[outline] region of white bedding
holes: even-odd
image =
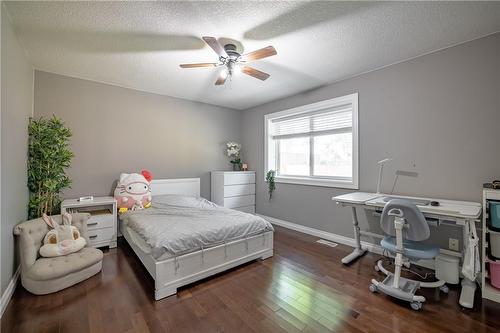
[[[135,232],[136,236],[140,236],[148,246],[147,248],[142,244],[141,248],[148,250],[155,259],[176,256],[214,246],[230,241],[252,236],[274,230],[269,222],[257,216],[218,206],[204,199],[191,197],[172,195],[153,197],[152,207],[144,210],[126,212],[121,217],[124,225]]]

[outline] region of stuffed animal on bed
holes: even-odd
[[[76,252],[82,249],[86,244],[86,240],[80,236],[80,233],[77,228],[71,225],[72,217],[69,213],[63,213],[62,216],[63,223],[61,226],[50,217],[45,214],[41,217],[50,228],[44,239],[44,244],[40,249],[40,255],[44,257],[54,257],[61,256]]]
[[[128,174],[124,173],[121,174],[118,183],[114,192],[114,196],[117,201],[117,206],[120,213],[130,210],[138,210],[151,207],[151,190],[150,185],[152,177],[149,171],[143,170],[141,174],[135,173]]]

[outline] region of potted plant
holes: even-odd
[[[241,146],[239,143],[233,142],[227,142],[226,145],[226,153],[228,157],[232,158],[231,162],[233,166],[233,171],[240,171],[242,165],[240,156]]]
[[[73,154],[69,146],[69,140],[72,135],[71,130],[63,123],[61,119],[54,116],[49,119],[30,119],[28,127],[29,140],[28,143],[28,187],[29,191],[28,214],[30,219],[42,216],[44,213],[49,215],[56,214],[60,211],[60,205],[61,201],[60,194],[63,189],[70,187],[71,181],[67,175],[66,170],[70,165]]]

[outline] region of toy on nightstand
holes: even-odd
[[[135,173],[128,174],[124,173],[121,174],[118,183],[114,192],[114,196],[117,201],[118,210],[121,214],[130,210],[138,210],[151,207],[151,192],[150,183],[152,179],[151,173],[144,169],[141,174]]]

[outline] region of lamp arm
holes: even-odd
[[[376,193],[379,194],[381,193],[380,190],[382,176],[384,163],[380,163],[379,166],[379,171],[377,184],[377,188]]]
[[[377,189],[376,193],[378,194],[382,193],[380,191],[381,183],[383,172],[383,167],[386,162],[391,161],[394,159],[392,158],[387,158],[378,162],[379,166],[379,172],[377,184]]]

